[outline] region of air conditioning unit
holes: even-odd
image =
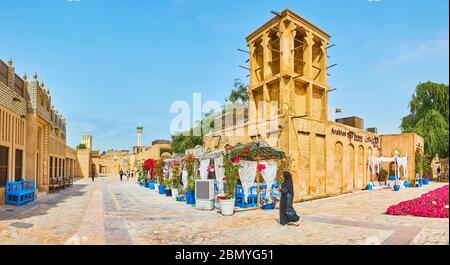
[[[216,207],[214,205],[215,199],[214,180],[196,180],[195,186],[196,208],[202,210],[212,210]]]

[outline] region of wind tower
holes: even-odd
[[[327,49],[330,37],[327,33],[290,10],[286,9],[280,13],[274,12],[274,17],[246,38],[250,56],[249,65],[250,71],[249,75],[250,81],[249,91],[250,95],[250,121],[249,125],[250,137],[265,140],[269,138],[274,139],[278,148],[288,153],[290,146],[289,140],[295,139],[295,134],[300,128],[294,128],[299,119],[315,120],[321,122],[328,120],[328,110],[327,95],[329,88],[327,81]],[[277,126],[273,128],[273,121]]]

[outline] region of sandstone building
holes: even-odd
[[[4,204],[5,185],[7,181],[32,180],[36,182],[36,186],[39,192],[48,192],[53,183],[67,177],[74,177],[77,164],[76,151],[66,145],[66,122],[64,118],[53,105],[49,88],[45,87],[43,80],[39,83],[37,73],[29,81],[26,73],[20,78],[15,72],[12,59],[5,63],[0,60],[0,204]]]
[[[97,171],[97,175],[118,175],[121,169],[125,172],[129,170],[136,174],[137,168],[138,165],[148,159],[157,159],[170,157],[172,155],[171,148],[171,141],[165,140],[156,140],[151,143],[151,146],[142,146],[142,135],[144,128],[141,126],[137,126],[137,145],[132,148],[132,153],[128,150],[112,150],[106,151],[94,157],[92,152],[86,152],[86,157],[91,154],[89,169]],[[89,137],[82,137],[82,144],[85,139],[89,139]],[[92,137],[90,139],[92,143]],[[89,175],[85,177],[91,176]]]

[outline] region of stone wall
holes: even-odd
[[[15,177],[16,160],[15,157],[17,150],[23,151],[22,160],[22,170],[21,174],[23,179],[31,180],[35,180],[39,191],[48,191],[49,177],[49,163],[50,157],[55,157],[62,161],[71,160],[71,163],[75,164],[73,154],[67,154],[66,135],[66,124],[65,120],[51,104],[51,99],[49,90],[44,88],[44,83],[37,82],[37,74],[34,75],[32,80],[28,81],[25,73],[21,79],[16,73],[11,59],[7,64],[0,60],[0,145],[8,148],[8,180],[12,181]],[[0,204],[4,204],[4,188],[0,188]],[[59,163],[67,169],[66,162]],[[66,174],[69,172],[62,172],[61,174]],[[71,156],[70,160],[67,155]]]
[[[381,135],[381,142],[382,152],[381,156],[392,157],[394,151],[398,151],[400,154],[400,156],[407,156],[408,162],[408,175],[407,177],[410,181],[414,179],[415,175],[415,155],[416,151],[423,152],[424,144],[424,139],[420,136],[416,134],[412,133],[407,133],[403,134]],[[387,163],[383,163],[382,166],[384,170],[389,170],[389,166]]]

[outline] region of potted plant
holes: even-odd
[[[138,171],[138,182],[140,186],[143,186],[144,184],[145,179],[145,175],[142,173],[144,172]]]
[[[142,168],[141,172],[143,172],[143,176],[147,176],[149,189],[154,190],[155,188],[154,178],[155,172],[155,160],[151,159],[147,159],[149,160],[145,160],[141,168]],[[139,170],[139,167],[138,168]],[[139,172],[138,173],[139,175]]]
[[[235,196],[236,186],[238,175],[238,171],[240,167],[240,157],[230,157],[230,152],[231,148],[227,148],[223,158],[224,178],[225,194],[218,197],[220,204],[220,208],[222,215],[229,216],[234,214],[235,202]]]
[[[429,185],[430,179],[430,177],[428,176],[424,176],[423,181],[423,185]]]
[[[389,180],[391,181],[396,180],[395,171],[391,166],[389,169]],[[394,164],[393,162],[392,164]]]
[[[423,157],[422,164],[422,168],[424,173],[423,180],[423,184],[425,185],[429,185],[430,180],[430,176],[429,175],[431,172],[431,166],[429,161],[424,155]]]
[[[187,204],[191,205],[195,204],[195,174],[194,170],[195,162],[195,157],[191,154],[189,154],[185,159],[185,166],[186,170],[188,173],[188,180],[187,191],[185,192],[186,202]]]
[[[175,197],[177,202],[184,202],[185,200],[185,196],[184,192],[183,187],[180,186],[178,189],[177,193],[178,193]]]
[[[172,184],[171,182],[172,188],[172,196],[174,196],[176,198],[178,194],[178,190],[180,185],[180,169],[179,164],[176,160],[172,165],[172,176],[173,174],[172,180]]]
[[[275,209],[276,202],[277,201],[272,198],[272,200],[268,199],[270,198],[265,198],[263,204],[262,208],[266,210],[270,210]]]
[[[409,188],[410,186],[410,182],[407,180],[405,180],[404,183],[405,188]]]
[[[400,182],[400,180],[396,179],[394,185],[394,191],[399,191],[401,187]]]
[[[388,173],[386,170],[382,169],[381,170],[379,174],[379,183],[381,186],[385,186],[386,185],[386,181]]]
[[[171,197],[172,195],[172,180],[171,178],[167,178],[164,180],[165,186],[165,194],[167,197]]]
[[[155,173],[158,184],[159,184],[158,189],[159,194],[164,195],[165,193],[165,188],[163,174],[164,163],[162,160],[158,160],[155,164]]]

